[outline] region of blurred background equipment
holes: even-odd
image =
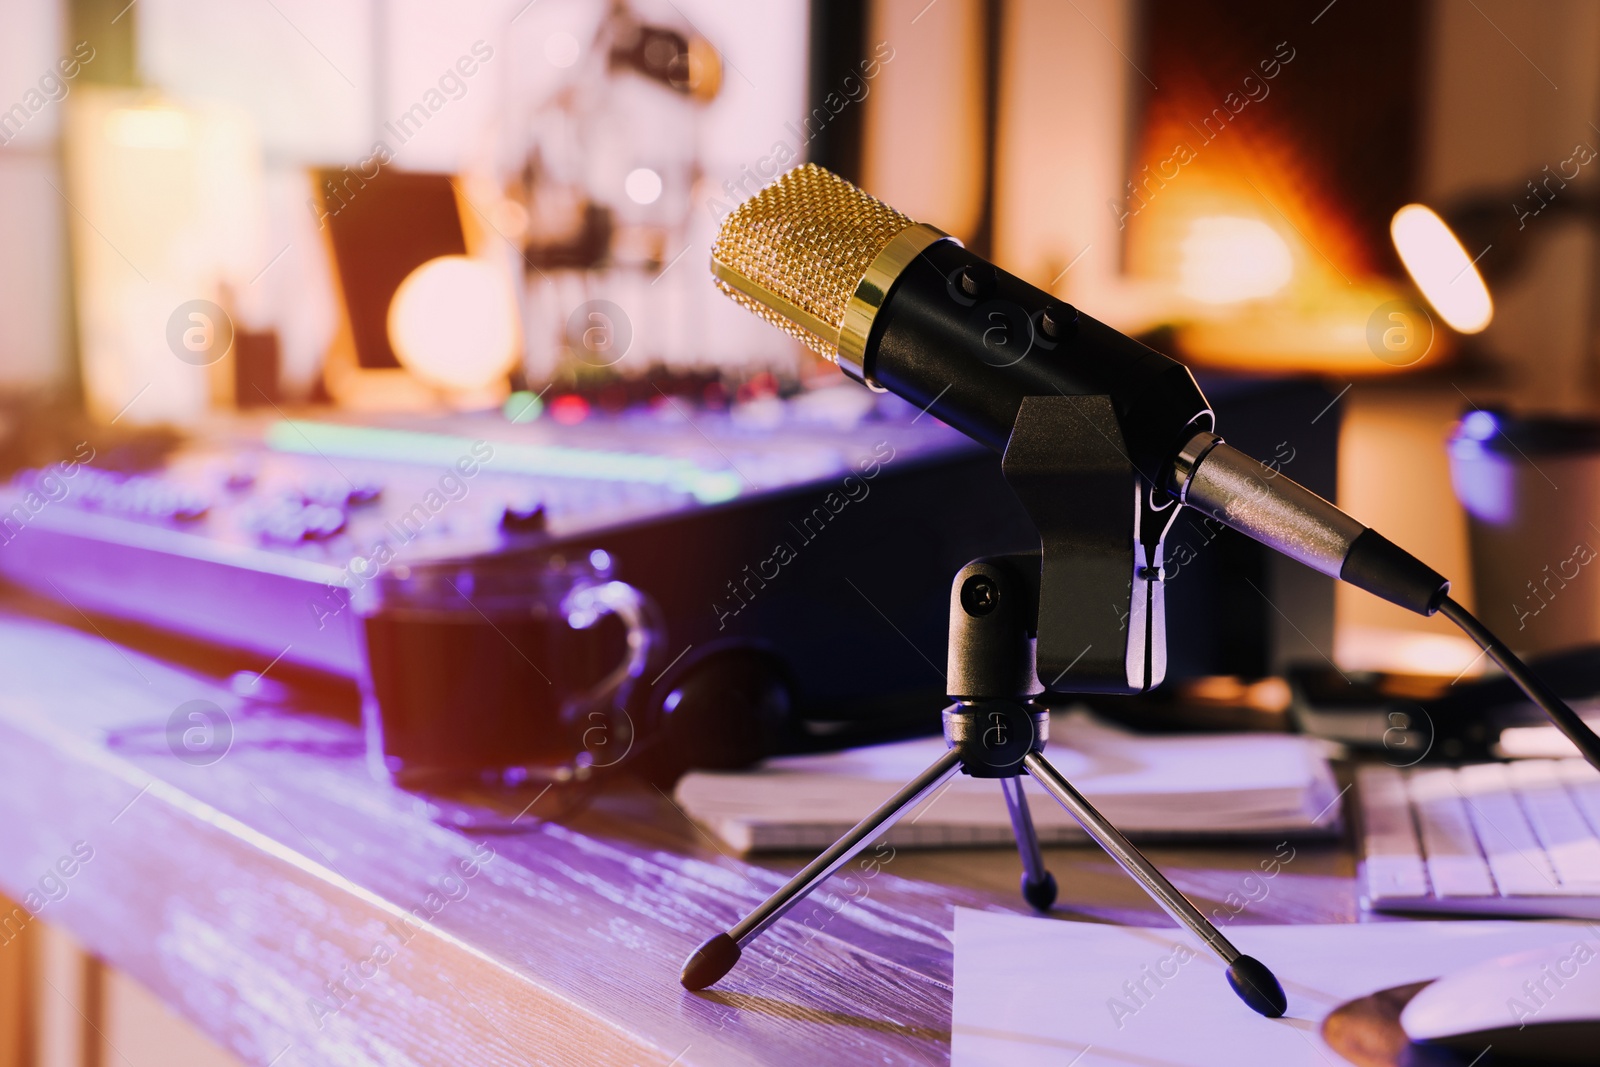
[[[1590,178],[1569,104],[1583,89],[1532,109],[1503,104],[1523,73],[1459,60],[1495,46],[1483,20],[1425,3],[1369,4],[1306,25],[1267,5],[1207,9],[1120,0],[1081,10],[983,0],[774,3],[755,21],[720,3],[486,2],[449,12],[340,3],[223,15],[191,0],[144,0],[126,15],[65,3],[57,20],[18,22],[18,71],[77,65],[63,92],[0,148],[0,175],[36,175],[37,211],[73,234],[72,294],[22,302],[8,324],[23,405],[42,387],[81,393],[102,425],[197,424],[219,409],[312,403],[423,413],[492,408],[565,426],[673,397],[695,419],[726,404],[741,432],[754,432],[820,369],[811,357],[716,298],[698,273],[721,214],[794,162],[810,157],[952,231],[1029,279],[1199,366],[1228,435],[1457,574],[1467,572],[1467,516],[1450,492],[1443,435],[1470,404],[1535,415],[1585,395],[1589,374],[1578,338],[1590,304],[1571,285]],[[1481,669],[1469,644],[1333,589],[1331,583],[1186,513],[1173,537],[1173,617],[1212,618],[1172,648],[1175,679],[1236,678],[1239,689],[1298,660],[1449,674]],[[1409,247],[1455,248],[1450,291],[1481,275],[1493,289],[1494,324],[1473,334],[1444,316],[1403,262]],[[232,338],[210,367],[173,358],[166,328],[179,305],[200,298],[219,312],[178,316],[179,337]],[[1433,245],[1391,227],[1434,203],[1460,241]],[[1499,188],[1523,191],[1486,251],[1474,226]],[[1340,57],[1359,45],[1384,50],[1374,78],[1347,92]],[[82,354],[25,374],[50,332]],[[1517,147],[1486,159],[1480,150],[1482,113]],[[923,165],[933,128],[956,165]],[[29,236],[25,263],[49,262],[49,235]],[[50,273],[17,266],[6,278],[37,287]],[[162,334],[116,325],[162,314]],[[1386,26],[1379,42],[1361,40],[1362,20]],[[71,309],[75,331],[50,326]],[[1234,604],[1221,621],[1206,604]]]
[[[215,329],[233,341],[204,372],[157,349],[153,386],[83,364],[101,424],[167,420],[166,409],[147,402],[169,377],[185,399],[181,422],[193,426],[215,408],[259,407],[281,417],[294,405],[325,400],[354,413],[410,413],[395,428],[431,430],[446,412],[478,411],[497,434],[542,419],[532,437],[550,444],[585,433],[642,462],[654,450],[712,449],[734,456],[801,447],[782,428],[809,420],[796,403],[819,368],[813,359],[707,293],[698,269],[721,214],[805,154],[859,168],[962,231],[975,245],[1001,242],[1009,152],[1002,137],[1005,50],[1041,13],[966,2],[916,18],[916,47],[897,49],[892,26],[919,13],[885,5],[778,4],[760,32],[723,10],[580,2],[464,12],[454,17],[328,9],[299,25],[312,41],[330,33],[342,43],[317,54],[277,16],[223,25],[188,0],[154,0],[126,41],[138,62],[119,79],[162,86],[105,90],[144,108],[112,123],[85,120],[90,147],[67,146],[84,189],[125,189],[128,167],[89,150],[125,125],[171,141],[158,160],[177,176],[179,135],[219,108],[232,124],[198,142],[243,146],[199,177],[202,198],[162,186],[175,211],[250,201],[211,234],[229,256],[184,254],[190,287],[216,304]],[[1171,676],[1261,678],[1334,643],[1332,585],[1205,520],[1185,514],[1175,535],[1171,612],[1193,636],[1172,649]],[[1287,360],[1279,376],[1207,380],[1235,440],[1292,467],[1293,476],[1331,497],[1335,493],[1340,394]],[[131,274],[109,227],[135,224],[137,198],[125,197],[72,217],[85,253],[77,269],[85,351],[132,333],[103,327],[102,274],[145,303],[157,299]],[[928,92],[960,104],[961,121],[948,129],[983,166],[957,174],[907,166],[904,136],[926,124]],[[1203,256],[1244,251],[1270,265],[1245,305],[1270,296],[1294,257],[1255,256],[1268,224],[1226,219],[1201,233],[1192,280],[1216,275]],[[274,642],[214,610],[163,597],[167,625],[261,648]],[[246,74],[260,61],[239,42],[252,34],[294,55],[294,93],[267,97]],[[832,701],[840,721],[862,715],[889,690],[807,678],[798,706]],[[710,605],[662,595],[671,633],[697,632]],[[257,426],[202,433],[192,450],[205,454],[261,440]],[[765,603],[742,613],[751,633],[799,633],[791,611],[767,619]],[[763,492],[819,485],[806,460],[773,478],[752,475]],[[1004,547],[1019,527],[998,516],[962,545]],[[894,623],[937,658],[937,620]],[[668,563],[611,547],[620,568],[633,578]],[[116,473],[186,481],[186,459]],[[771,551],[750,528],[728,548],[760,561]],[[637,425],[683,418],[683,434],[637,438]],[[809,18],[810,58],[781,43],[780,25],[804,31]],[[681,667],[708,656],[696,693],[728,658],[698,648]],[[979,462],[956,451],[941,460],[981,477]],[[314,128],[284,121],[283,107],[321,116]],[[308,662],[342,660],[284,636]],[[765,744],[736,746],[739,761],[772,749]],[[1099,268],[1054,272],[1068,286]],[[870,640],[884,647],[902,639],[886,626]],[[574,508],[607,514],[604,494]],[[1103,158],[1116,139],[1098,141],[1090,158]],[[1216,621],[1218,597],[1239,606]],[[64,103],[90,117],[92,99]],[[316,549],[342,569],[337,548]],[[887,671],[885,686],[913,684]],[[916,510],[893,516],[916,527]]]
[[[456,261],[467,257],[467,240],[452,176],[382,169],[369,180],[345,178],[341,170],[315,171],[319,220],[324,230],[339,295],[340,327],[326,358],[323,378],[329,397],[344,406],[355,408],[428,408],[441,402],[426,374],[416,378],[402,365],[393,329],[401,285],[435,260]],[[447,309],[430,300],[426,282],[421,290],[421,303],[406,309],[408,333],[422,334],[426,315],[432,328],[448,335],[453,323],[438,316]],[[490,323],[461,321],[460,326],[497,330],[506,313],[492,311]],[[494,372],[474,383],[480,391],[493,385]],[[496,403],[492,390],[480,407]],[[491,363],[501,354],[492,352],[486,361]],[[503,386],[506,366],[498,371]]]
[[[738,767],[770,755],[927,731],[924,709],[943,684],[929,657],[943,640],[944,591],[928,579],[993,543],[1026,547],[1035,535],[987,457],[954,431],[894,399],[822,389],[785,401],[769,396],[763,423],[752,429],[735,412],[687,411],[692,395],[622,414],[527,420],[522,410],[368,424],[358,417],[238,420],[222,432],[143,454],[96,454],[20,472],[0,499],[0,575],[47,598],[209,643],[224,661],[293,663],[365,682],[375,763],[444,755],[419,720],[452,732],[489,777],[536,778],[593,764],[571,707],[526,690],[532,676],[570,696],[591,687],[623,656],[614,627],[571,635],[559,606],[591,559],[587,582],[625,578],[656,604],[647,659],[611,688],[623,723],[612,735],[637,734],[634,763],[669,781],[688,767]],[[475,660],[463,638],[415,642],[415,628],[387,622],[425,618],[476,641]],[[511,723],[502,744],[467,745],[468,724]],[[859,554],[893,553],[904,566],[863,573]],[[946,512],[953,491],[976,503],[963,517]],[[840,661],[831,639],[846,639],[861,656]],[[460,758],[432,769],[473,778]],[[397,669],[394,644],[409,643]]]
[[[1452,483],[1468,517],[1474,579],[1483,619],[1516,646],[1535,653],[1561,650],[1600,641],[1600,599],[1587,585],[1588,569],[1600,555],[1595,546],[1600,543],[1600,424],[1591,418],[1555,416],[1519,418],[1502,411],[1477,409],[1463,416],[1449,444]]]
[[[1329,152],[1299,131],[1328,128],[1349,141],[1357,121],[1318,102],[1337,70],[1281,34],[1264,9],[1205,18],[1163,8],[1054,13],[1033,4],[780,3],[758,29],[715,5],[568,3],[473,8],[448,17],[410,8],[384,13],[345,7],[225,19],[188,0],[156,0],[112,29],[127,63],[83,66],[139,88],[114,90],[188,116],[223,108],[234,123],[230,143],[260,145],[206,185],[255,204],[233,218],[227,267],[195,265],[194,287],[232,320],[234,346],[205,376],[156,348],[157,386],[84,368],[101,422],[135,423],[171,377],[191,424],[212,407],[285,405],[326,396],[345,408],[423,411],[501,407],[516,418],[572,425],[670,395],[694,420],[728,402],[740,432],[755,432],[817,369],[811,358],[712,297],[697,271],[720,213],[807,155],[1005,255],[1024,272],[1203,364],[1220,336],[1219,368],[1203,382],[1232,438],[1330,498],[1353,473],[1338,463],[1348,382],[1307,377],[1333,366],[1262,327],[1265,314],[1310,345],[1345,335],[1322,320],[1340,311],[1341,270],[1358,290],[1399,273],[1381,226],[1390,211],[1419,193],[1408,144],[1427,117],[1407,68],[1390,63],[1372,97],[1408,101],[1359,153]],[[1351,642],[1336,632],[1333,584],[1189,513],[1173,533],[1173,618],[1197,620],[1172,650],[1173,678],[1258,678]],[[103,303],[90,269],[149,298],[106,238],[129,209],[111,204],[68,216],[89,251],[79,260],[79,317]],[[1025,135],[1035,108],[1064,94],[1111,100],[1113,108],[1075,109],[1049,147]],[[1174,179],[1159,147],[1188,106],[1211,121],[1180,135],[1197,154]],[[915,145],[935,113],[962,167],[921,167]],[[67,146],[86,180],[119,189],[126,168]],[[1166,102],[1118,53],[1082,36],[1086,17],[1182,104]],[[1408,6],[1383,45],[1397,54],[1417,48],[1420,16]],[[1342,368],[1383,376],[1398,368],[1368,354]],[[1296,156],[1301,184],[1285,193],[1275,163]],[[1205,63],[1175,44],[1193,35],[1218,45]],[[282,73],[261,68],[256,41],[288,57]],[[86,355],[104,315],[82,319]],[[1045,164],[1058,175],[1047,190],[1031,177]],[[1401,164],[1344,173],[1380,155]],[[1041,62],[1040,42],[1073,60]],[[1350,343],[1367,345],[1364,319]],[[1236,605],[1218,621],[1210,604]],[[1444,337],[1423,363],[1447,353]]]
[[[716,102],[725,77],[720,51],[673,11],[669,26],[656,23],[618,2],[580,38],[564,32],[546,41],[546,56],[565,71],[561,83],[531,109],[518,143],[525,155],[510,194],[524,220],[522,256],[530,314],[540,323],[527,342],[527,372],[531,380],[629,373],[618,364],[630,353],[670,365],[699,360],[695,340],[673,321],[674,309],[660,300],[656,284],[692,245],[696,208],[706,186],[702,153],[708,106]],[[571,315],[572,306],[600,306],[601,301],[631,308],[628,344],[614,346],[609,321],[598,339],[589,315]],[[682,274],[668,292],[681,293]]]
[[[504,785],[630,770],[657,782],[919,729],[942,684],[948,571],[975,554],[1026,548],[1034,536],[993,462],[914,408],[832,387],[836,372],[715,293],[703,271],[720,219],[784,170],[808,159],[834,170],[1043,290],[1195,367],[1224,437],[1384,532],[1456,580],[1453,590],[1575,701],[1600,691],[1591,549],[1600,549],[1593,471],[1600,386],[1597,309],[1600,7],[1587,0],[1342,0],[1331,6],[1141,0],[538,0],[292,0],[230,5],[188,0],[0,0],[0,479],[0,562],[14,609],[201,671],[262,671],[294,694],[338,692],[340,708],[417,726],[374,733],[371,755],[431,750],[475,680],[500,685],[454,774]],[[1426,776],[1438,764],[1571,753],[1470,641],[1282,558],[1188,510],[1168,535],[1169,684],[1145,697],[1096,699],[1093,712],[1140,732],[1272,730],[1317,735],[1401,774],[1371,788],[1416,825],[1449,807],[1431,790],[1452,782],[1485,804],[1592,813],[1582,782],[1561,780],[1575,807],[1551,807],[1548,783]],[[479,569],[510,556],[540,589],[503,598],[547,613],[523,645],[560,698],[499,638],[472,642],[486,673],[468,680],[421,656],[417,686],[376,685],[357,593],[380,586],[418,612],[429,573],[450,575],[433,606],[469,631]],[[39,1062],[174,1059],[170,1042],[145,1055],[112,1019],[132,982],[75,1012],[42,985],[28,1012],[55,1005]],[[598,707],[582,699],[633,657],[615,616],[549,610],[556,592],[623,581],[655,605],[647,666]],[[339,735],[338,747],[283,751],[284,782],[313,779],[361,742],[350,726],[295,712],[298,731]],[[235,993],[171,955],[142,978],[193,983],[208,1005]],[[1442,842],[1483,851],[1495,909],[1519,877],[1478,833]],[[1312,884],[1342,887],[1350,859],[1330,845]],[[66,833],[29,796],[15,833]],[[894,1058],[930,1059],[924,1039],[874,1033]],[[27,1027],[0,1026],[0,1067],[29,1040]],[[764,1051],[816,1024],[744,1034]],[[481,440],[496,453],[468,479],[456,464]],[[1429,842],[1418,839],[1406,867],[1431,878]],[[94,983],[50,972],[69,998]],[[862,652],[842,663],[817,634]],[[0,952],[0,983],[26,955]],[[952,520],[952,495],[983,501]]]

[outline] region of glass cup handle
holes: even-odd
[[[592,767],[611,766],[626,758],[636,737],[632,722],[624,706],[633,683],[642,675],[661,637],[653,622],[655,606],[646,594],[625,582],[613,580],[579,584],[564,597],[561,607],[568,625],[575,630],[587,630],[607,615],[614,615],[625,625],[627,652],[618,665],[588,691],[572,702],[578,708],[599,708],[588,713],[590,719],[600,715],[600,721],[587,723],[581,733],[584,750],[593,758]],[[613,723],[607,711],[620,714],[628,723],[627,743],[620,755],[600,754],[595,750],[611,743]]]

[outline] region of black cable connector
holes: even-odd
[[[1449,581],[1370,527],[1352,542],[1339,574],[1341,580],[1363,589],[1385,600],[1425,616],[1434,615],[1448,598]]]

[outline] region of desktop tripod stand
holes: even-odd
[[[1049,714],[1032,699],[1044,693],[1041,667],[1057,681],[1073,674],[1069,691],[1127,691],[1158,683],[1164,671],[1164,623],[1160,592],[1160,539],[1177,508],[1162,517],[1127,460],[1114,416],[1104,397],[1052,397],[1026,399],[1005,455],[1004,472],[1042,530],[1043,552],[978,559],[957,573],[951,592],[947,691],[955,703],[942,712],[947,751],[735,926],[705,942],[686,960],[680,980],[687,989],[701,990],[721,979],[737,962],[744,947],[958,772],[999,780],[1023,863],[1022,897],[1037,910],[1047,911],[1058,890],[1044,864],[1020,777],[1031,775],[1171,917],[1199,937],[1227,966],[1228,983],[1249,1007],[1268,1018],[1282,1016],[1287,1000],[1268,967],[1240,952],[1112,825],[1043,756]],[[1117,626],[1101,621],[1100,595],[1109,595]],[[1109,650],[1093,656],[1096,640]]]

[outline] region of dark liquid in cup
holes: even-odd
[[[554,766],[571,761],[579,748],[568,702],[594,685],[620,656],[618,636],[606,621],[588,631],[572,631],[558,615],[434,610],[385,609],[364,620],[370,675],[366,712],[369,745],[380,744],[385,766],[401,782],[466,780],[507,768],[534,765]]]

